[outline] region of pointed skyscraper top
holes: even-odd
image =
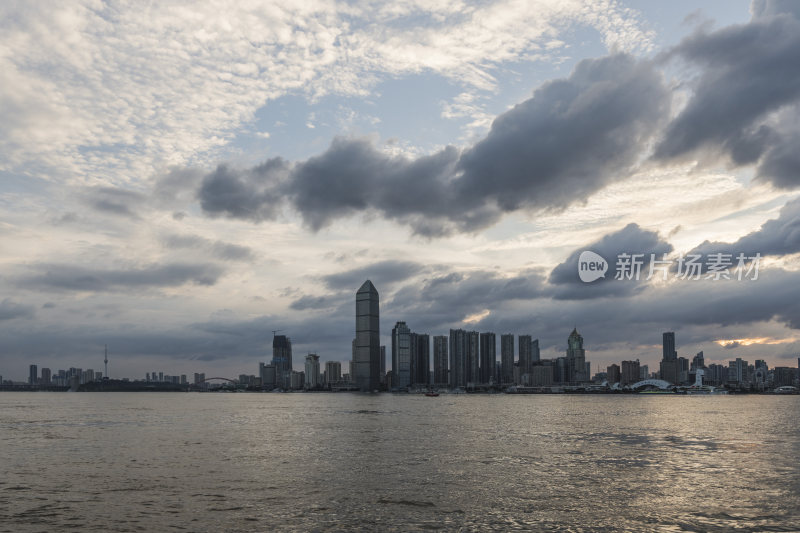
[[[377,294],[377,290],[376,289],[370,280],[366,280],[357,292],[360,293],[373,293]]]

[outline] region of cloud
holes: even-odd
[[[623,253],[632,254],[642,254],[642,281],[649,273],[651,254],[655,254],[657,260],[661,260],[664,254],[669,254],[673,249],[672,245],[662,239],[657,232],[644,230],[634,222],[619,230],[607,235],[595,242],[586,245],[572,252],[567,259],[552,270],[547,281],[553,286],[552,296],[557,299],[584,299],[608,296],[628,296],[634,291],[643,289],[643,285],[633,280],[614,280],[617,256]],[[590,283],[583,283],[578,276],[578,262],[580,254],[585,250],[593,251],[603,257],[608,263],[608,271],[605,277]],[[658,276],[659,272],[655,270],[654,275]]]
[[[706,256],[717,253],[732,254],[735,263],[737,254],[743,253],[747,257],[752,257],[759,253],[763,256],[781,256],[800,253],[800,198],[790,201],[782,207],[778,218],[769,220],[757,230],[746,235],[732,243],[716,242],[705,241],[688,253]]]
[[[256,258],[253,250],[249,247],[206,238],[196,235],[184,235],[172,234],[164,236],[162,241],[167,248],[174,249],[190,249],[204,252],[219,259],[231,261],[252,261]]]
[[[140,218],[136,211],[139,208],[146,202],[146,196],[136,192],[115,187],[96,187],[88,190],[85,195],[85,201],[95,210],[114,215],[135,219]]]
[[[458,3],[357,4],[330,2],[295,3],[275,2],[228,6],[222,18],[214,2],[194,2],[190,9],[153,3],[145,7],[113,6],[78,0],[67,4],[3,3],[0,7],[0,48],[15,51],[0,58],[0,153],[5,154],[4,168],[80,180],[120,184],[135,181],[171,166],[205,165],[217,159],[242,124],[248,123],[263,104],[299,90],[312,100],[327,95],[364,96],[385,77],[430,72],[467,88],[494,89],[498,64],[552,54],[543,46],[562,31],[577,24],[597,29],[608,46],[628,50],[649,48],[652,35],[645,31],[634,11],[606,3],[588,4],[576,0],[540,3],[534,7],[505,1],[466,6]]]
[[[329,289],[345,291],[352,291],[354,297],[355,293],[365,280],[370,279],[376,287],[380,293],[383,289],[412,277],[427,269],[424,265],[415,262],[399,260],[386,260],[365,266],[323,276],[322,280]]]
[[[0,321],[10,320],[17,318],[32,318],[35,312],[34,307],[14,302],[6,297],[0,304]]]
[[[304,295],[291,302],[290,308],[294,310],[302,311],[306,310],[313,311],[327,310],[335,307],[339,307],[343,305],[344,298],[340,295],[328,295],[322,296]]]
[[[709,159],[724,157],[737,166],[756,165],[759,178],[784,188],[795,187],[800,184],[800,162],[795,149],[800,139],[798,106],[800,102],[800,72],[796,67],[800,59],[800,26],[796,5],[783,2],[756,2],[753,7],[754,17],[748,24],[730,26],[711,33],[700,31],[687,38],[668,53],[667,57],[678,57],[699,68],[699,75],[693,86],[693,94],[686,106],[667,128],[655,149],[654,159],[662,161],[692,158]]]
[[[538,271],[526,270],[512,276],[490,271],[450,272],[404,285],[382,305],[381,316],[388,318],[390,323],[396,320],[408,320],[410,327],[420,331],[443,331],[452,326],[461,326],[465,318],[488,309],[491,313],[481,323],[495,323],[495,316],[489,316],[516,302],[532,302],[544,296],[542,275]]]
[[[504,214],[522,209],[558,210],[579,202],[611,182],[626,177],[668,109],[670,98],[661,76],[650,63],[622,53],[607,57],[581,61],[569,77],[549,82],[535,91],[533,97],[497,117],[485,138],[462,153],[452,146],[416,159],[382,153],[369,140],[336,138],[324,153],[293,165],[276,158],[250,170],[234,170],[223,165],[205,178],[198,194],[205,213],[258,221],[275,217],[287,199],[313,230],[318,230],[334,220],[355,214],[376,212],[386,218],[410,225],[415,233],[432,237],[454,231],[475,231],[493,224]]]
[[[248,170],[237,170],[224,165],[218,166],[216,170],[205,177],[198,192],[198,198],[205,213],[213,216],[226,215],[230,217],[258,221],[275,218],[282,208],[283,202],[279,189],[289,170],[289,164],[281,158],[275,158]]]
[[[175,263],[166,265],[154,264],[137,268],[106,270],[69,265],[49,264],[35,265],[31,267],[44,273],[27,276],[17,281],[19,285],[32,290],[96,291],[118,291],[154,288],[175,287],[191,283],[198,285],[214,285],[223,272],[219,266],[211,264],[189,264]]]

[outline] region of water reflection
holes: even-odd
[[[596,529],[726,531],[733,528],[791,530],[800,522],[797,415],[800,397],[481,396],[477,395],[438,396],[337,394],[0,394],[0,431],[5,475],[0,481],[0,529],[162,530],[175,527],[194,531],[329,530],[465,530]]]

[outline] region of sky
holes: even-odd
[[[221,375],[257,374],[258,361],[270,361],[273,332],[291,337],[296,370],[310,351],[327,360],[348,361],[354,332],[355,291],[369,278],[380,292],[382,344],[390,345],[390,330],[398,319],[420,334],[443,335],[452,327],[539,337],[543,358],[562,356],[573,326],[583,335],[592,371],[636,357],[654,371],[661,356],[661,333],[674,330],[679,355],[690,358],[702,349],[708,362],[765,359],[770,366],[796,366],[800,345],[800,6],[790,1],[654,2],[630,1],[254,2],[85,2],[3,2],[0,15],[0,376],[23,381],[31,363],[54,369],[76,367],[102,369],[103,347],[108,344],[110,377],[143,378],[145,373]],[[578,276],[578,256],[589,249],[609,263],[605,277],[585,283]],[[614,279],[621,254],[643,254],[641,279]],[[731,254],[730,279],[717,279],[707,265],[712,254]],[[700,254],[702,279],[681,278],[678,260]],[[733,268],[740,253],[757,267],[738,280]],[[653,257],[668,266],[647,277]]]

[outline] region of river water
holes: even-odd
[[[0,531],[272,531],[538,530],[717,531],[741,530],[796,531],[800,528],[800,397],[771,396],[445,395],[435,398],[413,395],[309,394],[89,393],[0,393]]]

